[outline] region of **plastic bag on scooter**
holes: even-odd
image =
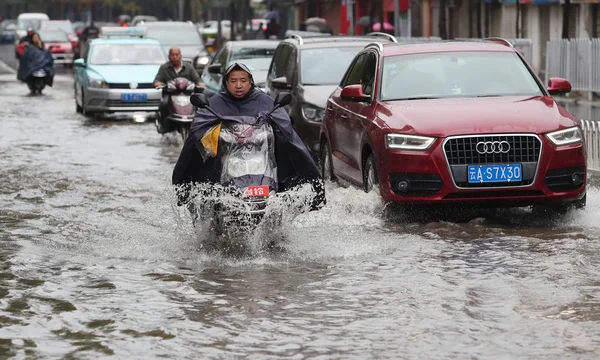
[[[221,129],[219,137],[219,155],[222,159],[221,184],[225,186],[233,185],[238,188],[244,188],[249,186],[266,185],[276,192],[278,188],[277,173],[277,165],[274,151],[275,141],[272,127],[267,123],[257,124],[233,124]]]

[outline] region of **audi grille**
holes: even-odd
[[[542,147],[542,143],[537,135],[529,134],[504,134],[502,135],[477,135],[449,137],[444,143],[443,148],[450,171],[456,186],[460,188],[503,187],[509,187],[526,186],[532,184],[535,178]],[[467,178],[467,166],[472,165],[487,165],[490,164],[522,164],[523,172],[523,177],[521,181],[504,183],[468,183]]]

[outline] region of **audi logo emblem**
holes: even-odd
[[[487,141],[485,142],[478,142],[476,145],[476,151],[480,154],[494,154],[509,153],[511,146],[507,141]]]

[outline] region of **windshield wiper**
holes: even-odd
[[[398,100],[413,100],[436,99],[440,99],[440,97],[428,96],[415,96],[417,97],[412,97],[400,99]]]

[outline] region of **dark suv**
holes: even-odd
[[[275,98],[281,90],[293,93],[293,101],[287,108],[295,129],[310,151],[315,159],[319,159],[319,133],[325,110],[326,103],[329,96],[338,86],[348,66],[358,53],[362,51],[365,46],[376,41],[381,42],[397,42],[393,36],[380,33],[372,33],[365,36],[332,36],[302,37],[296,34],[291,37],[280,42],[273,57],[267,76],[266,91],[271,97]]]

